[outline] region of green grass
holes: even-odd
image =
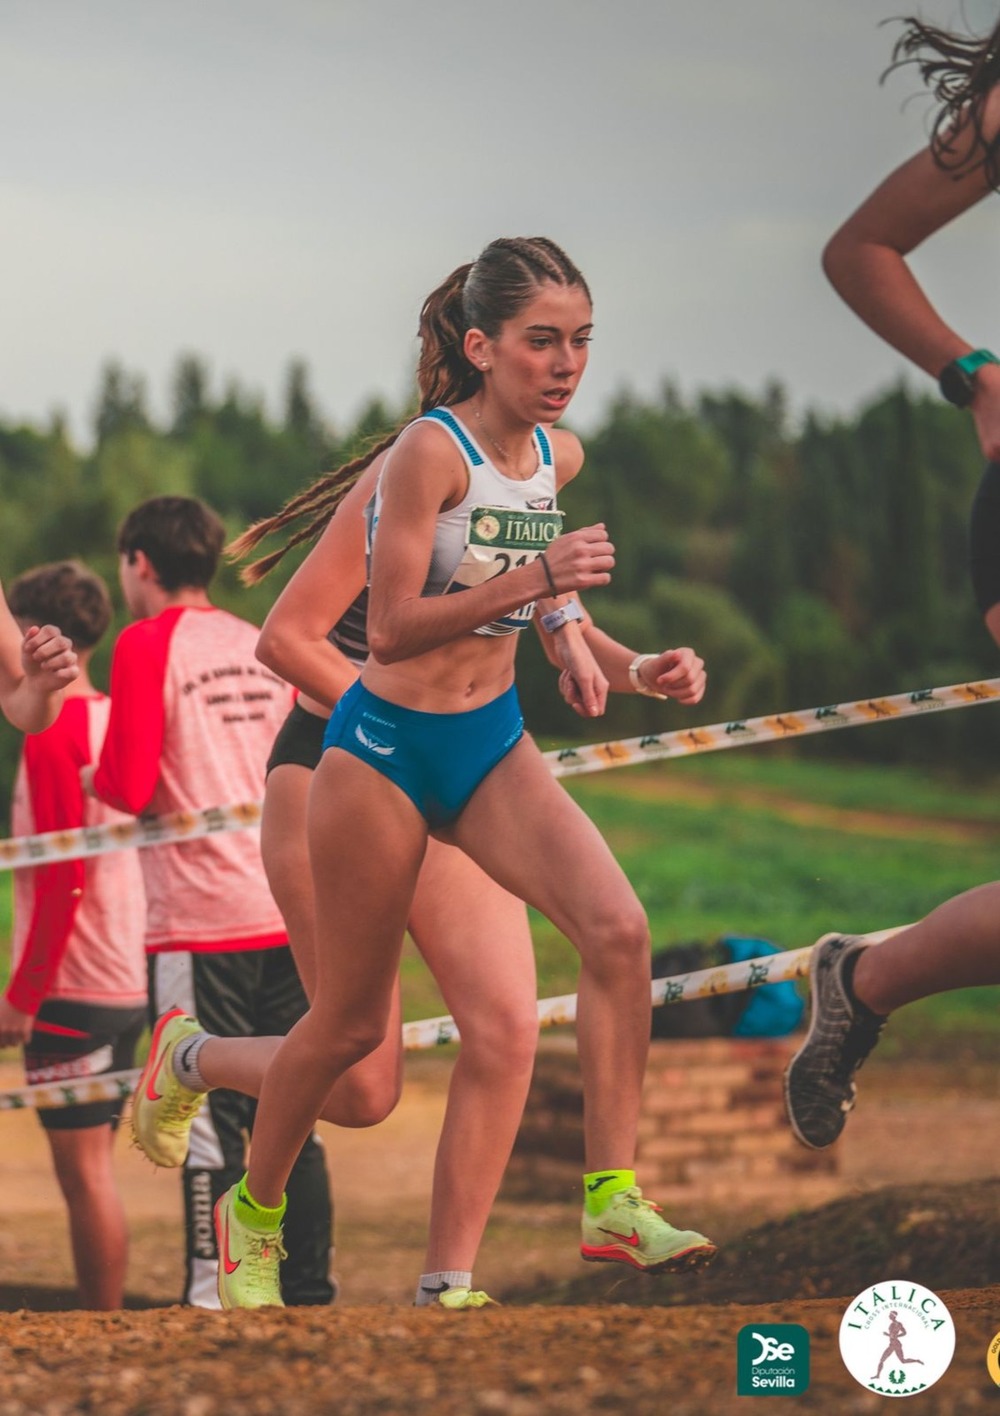
[[[750,754],[725,754],[569,779],[567,788],[602,829],[650,915],[654,947],[729,933],[760,935],[788,949],[804,947],[830,929],[864,932],[914,921],[950,896],[995,877],[1000,839],[1000,796],[993,781],[979,787],[907,769],[800,760],[787,755],[747,760]],[[974,989],[927,1000],[900,1013],[891,1030],[896,1037],[917,1037],[929,1031],[950,1033],[991,1032],[997,1028],[995,989]],[[885,824],[878,833],[827,825],[805,826],[788,818],[778,797],[818,806],[910,817],[932,831],[936,818],[977,822],[983,840],[913,839]],[[577,957],[568,942],[542,918],[533,916],[541,997],[575,990]],[[421,961],[412,955],[403,963],[407,1017],[418,1017],[444,1010]],[[678,781],[712,787],[703,800],[655,800],[675,773]]]
[[[916,920],[946,898],[995,877],[1000,839],[1000,796],[993,781],[961,784],[914,770],[804,760],[763,754],[729,754],[568,779],[568,788],[605,834],[650,915],[654,946],[730,933],[761,935],[788,949],[803,947],[828,930],[869,931]],[[905,1010],[892,1025],[895,1036],[981,1033],[997,1029],[996,990],[980,989],[936,997]],[[872,834],[855,822],[849,829],[833,824],[802,825],[784,814],[784,799],[850,810],[908,816],[932,829],[936,818],[978,823],[978,840],[914,839],[888,825]],[[577,958],[570,945],[543,918],[533,917],[541,997],[575,991]],[[414,950],[408,947],[403,966],[405,1013],[408,1020],[446,1012],[432,979]],[[10,872],[0,873],[0,939],[9,938]],[[673,781],[712,788],[694,799],[656,799]],[[6,948],[0,948],[0,980],[6,973]]]
[[[573,792],[601,827],[649,912],[655,947],[691,938],[711,939],[722,933],[761,935],[786,948],[801,948],[831,929],[866,932],[914,921],[950,896],[996,877],[1000,819],[996,837],[958,842],[807,826],[784,818],[779,807],[715,799],[693,804],[636,800],[638,784],[612,782],[610,775],[578,783]],[[938,811],[982,821],[990,804],[963,798],[911,774],[861,769],[855,781],[853,769],[809,766],[799,775],[789,763],[779,789],[797,800],[903,814],[943,793]],[[910,1007],[892,1023],[895,1038],[916,1039],[928,1031],[961,1034],[997,1031],[997,990],[984,988],[937,996]],[[751,774],[734,773],[728,783],[752,784]],[[549,926],[538,930],[556,946]],[[560,973],[554,970],[551,981],[561,987]]]
[[[978,777],[900,766],[868,765],[817,758],[818,744],[804,743],[793,747],[764,746],[758,751],[732,751],[672,760],[655,767],[634,770],[651,780],[656,773],[676,774],[681,782],[700,781],[720,789],[758,790],[767,794],[792,796],[809,802],[842,809],[891,812],[928,820],[936,817],[1000,824],[1000,774]]]

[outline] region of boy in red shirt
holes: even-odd
[[[190,811],[263,798],[267,756],[293,701],[290,687],[255,659],[259,628],[214,606],[207,595],[226,535],[221,520],[205,504],[193,498],[166,496],[145,501],[128,514],[118,534],[119,571],[124,597],[134,620],[116,642],[111,673],[112,707],[108,731],[91,788],[101,800],[133,814]],[[267,885],[256,831],[244,830],[162,845],[140,851],[146,889],[150,1006],[154,1017],[175,1006],[198,1018],[207,1030],[227,1036],[283,1035],[306,1010],[306,1001],[291,956],[285,926]],[[255,1104],[236,1092],[214,1091],[193,1124],[184,1173],[187,1252],[186,1303],[218,1308],[218,1255],[212,1218],[214,1203],[244,1171],[245,1134],[252,1128]],[[285,1235],[289,1254],[281,1275],[292,1304],[328,1304],[334,1294],[327,1275],[332,1222],[329,1186],[319,1141],[312,1137],[303,1148],[292,1184],[299,1187],[302,1227]]]
[[[16,871],[14,883],[15,915],[11,981],[0,1003],[0,1043],[24,1043],[27,1082],[80,1079],[130,1067],[145,1020],[144,899],[137,851],[125,850],[81,860],[62,860]],[[111,603],[104,582],[78,562],[67,561],[27,571],[10,588],[10,609],[23,626],[57,619],[75,648],[79,671],[52,726],[25,739],[13,798],[12,823],[16,836],[105,824],[122,818],[120,814],[82,794],[79,771],[97,757],[107,724],[111,700],[96,690],[89,677],[89,659],[111,620]],[[112,1141],[124,1104],[121,1100],[88,1102],[39,1112],[67,1206],[80,1301],[84,1308],[108,1309],[122,1306],[128,1247],[126,1221],[113,1170]]]

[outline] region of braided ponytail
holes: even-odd
[[[278,513],[255,523],[226,547],[227,556],[234,560],[242,559],[268,537],[302,518],[309,518],[281,547],[243,567],[239,577],[248,587],[259,582],[296,546],[319,538],[339,504],[367,468],[384,451],[392,446],[409,421],[405,421],[359,457],[323,476],[287,502]],[[422,309],[418,333],[422,345],[417,374],[421,413],[441,404],[451,404],[469,397],[481,383],[481,376],[466,360],[462,347],[465,333],[461,295],[471,264],[460,266],[427,298]]]
[[[257,584],[293,549],[304,542],[317,539],[333,515],[338,504],[359,479],[364,471],[383,451],[392,446],[405,424],[401,425],[360,456],[318,479],[304,491],[294,496],[273,516],[257,521],[227,545],[224,551],[228,559],[236,561],[244,558],[269,536],[302,517],[310,517],[281,547],[243,567],[240,572],[240,580],[249,587]]]

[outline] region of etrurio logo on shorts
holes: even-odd
[[[796,1396],[806,1391],[810,1381],[809,1334],[800,1324],[757,1324],[742,1327],[737,1338],[737,1394],[743,1396]]]
[[[955,1351],[955,1329],[950,1313],[941,1299],[930,1290],[906,1280],[879,1282],[855,1297],[842,1319],[839,1338],[842,1358],[850,1374],[866,1389],[884,1396],[909,1396],[928,1389],[946,1372]]]

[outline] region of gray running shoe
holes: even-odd
[[[875,1046],[886,1021],[858,1000],[844,978],[844,963],[868,945],[856,936],[824,935],[813,947],[810,963],[811,995],[811,1023],[805,1041],[788,1064],[784,1080],[786,1110],[791,1127],[798,1140],[809,1148],[824,1149],[838,1138],[857,1099],[854,1075]]]

